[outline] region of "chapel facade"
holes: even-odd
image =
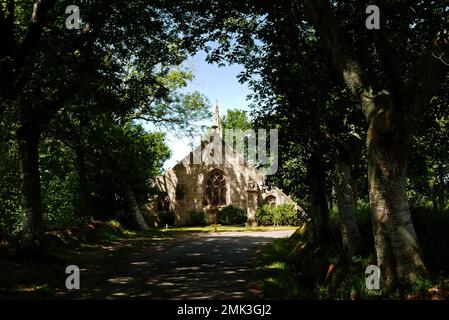
[[[203,211],[206,215],[209,224],[216,223],[219,211],[224,207],[230,205],[244,209],[247,213],[247,224],[251,226],[256,225],[255,213],[258,207],[265,203],[276,205],[283,203],[290,203],[295,205],[298,210],[303,210],[293,202],[291,198],[277,188],[268,190],[264,187],[265,177],[262,173],[249,163],[236,151],[223,140],[221,122],[218,104],[215,108],[214,123],[212,127],[212,132],[207,139],[174,166],[156,179],[155,186],[162,192],[152,204],[152,211],[170,211],[174,213],[176,226],[186,225],[189,221],[191,211]]]

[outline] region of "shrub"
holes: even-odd
[[[230,205],[225,207],[219,212],[218,218],[218,222],[223,225],[240,225],[245,223],[247,219],[247,215],[245,210],[234,206]]]
[[[258,208],[256,215],[256,222],[260,225],[265,225],[265,226],[274,224],[279,225],[295,225],[299,219],[298,214],[293,204],[281,204],[273,208],[268,205],[264,205]]]
[[[169,211],[161,211],[157,213],[157,214],[159,221],[159,225],[161,226],[170,225],[174,225],[175,219],[173,212]]]
[[[203,226],[207,225],[207,219],[206,215],[203,211],[199,210],[194,210],[190,212],[189,216],[189,220],[188,224],[191,226]]]
[[[280,204],[273,209],[273,222],[277,225],[294,225],[296,224],[298,219],[298,215],[293,204]]]
[[[264,206],[259,207],[256,212],[256,221],[258,225],[262,225],[265,226],[269,225],[273,225],[273,209],[271,206],[267,205],[262,205]]]

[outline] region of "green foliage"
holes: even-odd
[[[411,298],[427,298],[433,294],[447,292],[447,285],[449,277],[449,261],[447,232],[442,231],[449,229],[449,212],[438,212],[428,208],[412,208],[411,211],[417,234],[421,244],[428,267],[438,276],[423,277],[418,278],[408,287],[390,291],[370,290],[366,288],[364,269],[371,264],[376,264],[376,257],[373,245],[369,207],[365,204],[359,202],[358,219],[362,237],[362,254],[348,260],[342,252],[340,245],[338,221],[334,221],[331,237],[333,245],[317,248],[313,241],[311,226],[305,225],[289,238],[278,240],[266,246],[259,257],[259,271],[258,276],[263,285],[264,294],[268,297],[274,299],[281,299],[285,297],[292,297],[302,299],[378,299],[383,298],[398,299],[406,297]],[[283,266],[278,272],[267,272],[269,265]],[[291,279],[295,284],[290,283],[286,279]]]
[[[200,210],[191,210],[193,211],[189,212],[189,216],[188,225],[191,226],[203,226],[207,225],[207,217],[204,211]]]
[[[296,225],[298,221],[298,215],[295,209],[295,206],[291,204],[281,204],[276,206],[273,210],[273,222],[277,225]]]
[[[141,206],[152,192],[152,179],[161,172],[162,163],[170,156],[162,133],[149,133],[159,127],[180,128],[191,131],[195,122],[208,116],[209,102],[200,92],[188,92],[184,89],[193,78],[192,72],[180,66],[194,46],[182,45],[177,28],[164,3],[123,2],[114,0],[107,3],[95,2],[84,4],[82,11],[82,31],[65,29],[65,15],[58,14],[70,3],[57,0],[54,5],[43,5],[35,12],[42,24],[29,24],[33,9],[33,2],[11,2],[14,21],[6,29],[0,52],[0,126],[2,130],[0,168],[0,234],[12,235],[20,233],[22,216],[19,171],[17,160],[16,129],[21,128],[39,141],[39,172],[33,172],[41,177],[42,199],[33,199],[33,203],[42,203],[44,215],[44,229],[62,228],[77,224],[81,216],[91,216],[105,220],[113,218],[126,223],[133,197]],[[20,52],[10,49],[17,45],[25,49]],[[96,12],[102,12],[107,19],[100,18]],[[140,125],[140,121],[146,121],[145,129]],[[24,34],[34,34],[28,40]]]
[[[43,170],[41,171],[42,197],[44,216],[44,223],[47,229],[59,229],[73,225],[77,223],[77,218],[81,216],[78,211],[78,190],[77,192],[78,180],[76,169],[75,156],[73,150],[53,139],[47,138],[40,144],[40,156],[39,160]]]
[[[273,207],[267,204],[265,204],[257,209],[256,214],[256,222],[261,225],[296,225],[299,218],[294,205],[290,204],[281,204],[277,206]]]
[[[256,271],[256,276],[261,286],[264,297],[268,299],[296,299],[301,298],[301,286],[296,280],[295,274],[291,268],[291,265],[287,263],[287,257],[291,254],[289,242],[284,239],[277,239],[263,247],[258,257]]]
[[[233,129],[248,130],[253,128],[253,126],[250,120],[249,120],[246,112],[238,109],[229,109],[226,114],[222,119],[222,127],[224,130],[229,129]]]
[[[22,215],[20,203],[20,181],[17,162],[16,151],[16,144],[11,141],[8,142],[0,141],[0,238],[19,235],[22,227]]]
[[[243,209],[235,206],[230,205],[221,209],[219,213],[218,214],[218,220],[219,224],[226,225],[240,225],[244,224],[247,220],[247,217],[246,210]]]
[[[256,221],[258,225],[268,226],[269,225],[273,225],[274,223],[274,219],[273,208],[266,204],[257,209],[256,214]]]
[[[167,225],[172,226],[174,225],[175,221],[175,216],[173,212],[171,211],[161,211],[157,213],[157,214],[159,222],[159,226],[164,227]]]

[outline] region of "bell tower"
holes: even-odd
[[[214,116],[214,122],[212,126],[213,132],[214,134],[218,134],[221,138],[222,136],[222,128],[220,115],[219,104],[218,99],[216,102]]]

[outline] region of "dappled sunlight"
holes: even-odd
[[[198,234],[187,233],[179,235],[161,245],[155,246],[152,241],[140,240],[125,241],[95,249],[89,249],[91,253],[98,250],[116,252],[113,257],[104,256],[100,259],[91,259],[83,266],[82,281],[82,289],[76,292],[65,292],[61,290],[57,296],[84,299],[104,298],[109,299],[135,298],[140,299],[251,299],[261,298],[261,290],[255,278],[255,265],[256,254],[261,247],[277,238],[287,236],[295,230],[284,230],[275,232],[237,232]]]
[[[147,265],[150,263],[142,261],[140,262],[135,262],[129,263],[132,265]]]
[[[135,279],[132,277],[118,277],[116,278],[108,279],[107,281],[112,283],[119,284],[125,284],[129,283]]]

